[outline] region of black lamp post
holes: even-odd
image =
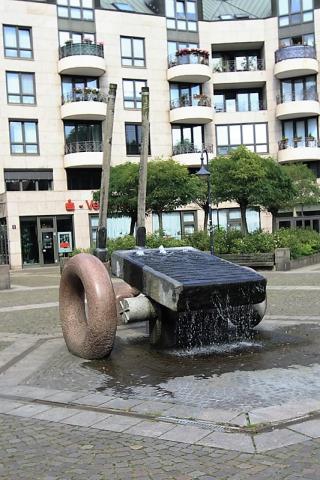
[[[210,254],[214,256],[214,248],[213,225],[212,213],[211,202],[211,186],[210,177],[211,175],[209,169],[209,161],[207,149],[203,149],[201,153],[201,157],[200,158],[201,162],[201,166],[199,170],[196,174],[197,175],[202,179],[207,182],[208,186],[208,196],[209,218],[209,225],[210,245]],[[206,155],[206,167],[204,164],[204,158],[203,154],[205,153]]]

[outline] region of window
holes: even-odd
[[[197,231],[197,211],[174,211],[174,212],[161,213],[162,218],[163,228],[165,235],[176,238],[181,238],[181,236],[191,234]],[[153,232],[159,231],[159,219],[158,214],[152,213],[152,224]]]
[[[95,121],[88,122],[72,121],[64,121],[64,131],[66,144],[65,147],[65,153],[86,152],[97,152],[102,151],[102,129],[101,122]]]
[[[290,25],[294,25],[313,21],[313,0],[278,0],[278,4],[279,26],[281,27]]]
[[[73,43],[83,43],[85,39],[86,40],[91,40],[92,43],[95,43],[95,34],[91,33],[85,33],[65,31],[59,31],[59,45],[62,46],[71,39]]]
[[[215,112],[235,112],[237,111],[242,112],[253,111],[257,111],[265,109],[263,102],[263,91],[260,89],[256,89],[252,90],[243,90],[237,92],[232,90],[222,91],[216,91],[214,97]]]
[[[4,52],[6,57],[17,58],[29,59],[33,58],[31,28],[16,26],[6,25],[3,27],[4,37]]]
[[[141,109],[141,94],[142,88],[146,86],[147,82],[144,80],[135,80],[123,79],[123,88],[124,108],[129,109]]]
[[[21,121],[17,120],[10,120],[9,123],[10,137],[11,153],[15,155],[16,154],[28,154],[32,155],[39,154],[38,135],[38,122],[34,120],[25,120]]]
[[[100,189],[101,183],[101,168],[66,168],[67,178],[67,186],[68,190],[96,190]]]
[[[197,84],[173,84],[173,82],[170,86],[170,105],[171,109],[179,107],[188,106],[198,105],[201,92],[201,85]]]
[[[93,21],[94,19],[93,0],[57,0],[58,17],[63,18],[67,18],[75,20],[82,20]]]
[[[126,3],[122,2],[115,2],[112,4],[117,10],[124,11],[133,12],[135,11],[131,4]]]
[[[313,147],[317,146],[318,134],[318,122],[316,117],[312,117],[305,119],[300,119],[284,121],[282,123],[282,130],[283,138],[280,145],[280,148],[284,148],[291,147],[295,148],[309,146]]]
[[[63,76],[61,84],[62,88],[62,94],[64,99],[65,99],[71,96],[76,95],[77,90],[83,94],[85,88],[94,89],[99,89],[99,79],[95,77],[82,77],[74,76],[76,77],[68,76]]]
[[[204,141],[204,131],[202,126],[172,125],[172,135],[173,155],[201,152]]]
[[[52,170],[40,170],[36,171],[30,170],[4,170],[4,176],[6,188],[7,191],[23,191],[38,190],[36,191],[52,190],[53,182],[53,174]]]
[[[290,101],[313,100],[317,99],[316,76],[306,76],[308,77],[297,78],[285,80],[281,80],[280,99],[279,99],[282,103]]]
[[[23,104],[36,104],[35,89],[35,78],[34,73],[16,72],[6,72],[7,90],[7,97],[8,103]]]
[[[253,124],[225,125],[220,125],[216,126],[217,150],[217,155],[225,155],[232,149],[237,147],[240,145],[245,145],[250,150],[259,153],[268,153],[267,123],[255,123]]]
[[[213,53],[213,72],[223,72],[246,71],[255,71],[264,69],[264,62],[262,58],[261,59],[262,53],[256,50],[250,51],[243,51],[235,52],[231,51],[227,52],[217,52]]]
[[[196,0],[166,0],[166,7],[167,27],[168,29],[189,31],[196,32],[197,30],[197,5]]]
[[[109,239],[113,238],[113,239],[128,235],[129,235],[130,231],[131,222],[131,218],[126,216],[120,216],[116,216],[108,217],[107,222],[107,238]],[[89,215],[90,223],[90,244],[93,249],[96,245],[96,239],[99,215]]]
[[[125,37],[121,37],[121,57],[122,65],[124,66],[145,67],[145,51],[144,40],[143,38]]]
[[[213,222],[215,226],[221,227],[226,230],[241,230],[241,216],[240,209],[230,208],[232,209],[221,209],[212,211],[213,215]],[[246,211],[246,217],[248,229],[249,232],[253,232],[261,228],[260,223],[260,211],[257,209],[252,209],[248,208]]]
[[[183,49],[187,49],[198,48],[198,44],[196,43],[184,43],[172,41],[168,41],[168,50],[169,66],[173,66],[177,64],[177,58],[176,54],[179,50]],[[199,58],[195,55],[183,55],[178,57],[179,63],[179,65],[184,64],[195,64],[199,63]]]
[[[126,154],[129,155],[140,155],[141,139],[141,125],[136,123],[125,123],[125,127],[126,149]],[[150,139],[149,142],[148,155],[151,155],[150,146]]]
[[[288,46],[301,45],[314,46],[315,44],[315,40],[313,32],[308,34],[305,34],[292,37],[280,38],[279,43],[280,48]]]

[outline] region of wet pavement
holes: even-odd
[[[287,273],[263,272],[268,279],[268,309],[266,318],[249,336],[239,336],[233,327],[229,329],[227,340],[222,344],[186,351],[161,351],[149,346],[144,323],[119,327],[115,347],[109,359],[89,362],[70,355],[62,340],[57,308],[59,273],[57,268],[28,270],[12,274],[13,290],[0,293],[0,418],[7,444],[0,446],[9,456],[0,455],[0,479],[60,479],[159,478],[187,480],[192,478],[237,479],[256,478],[320,479],[319,455],[320,419],[320,362],[319,355],[320,333],[320,265]],[[90,444],[94,453],[109,462],[94,439],[105,433],[113,432],[112,437],[129,469],[116,463],[111,475],[92,457],[85,466],[77,468],[76,454],[60,465],[52,459],[45,476],[38,470],[35,461],[37,451],[26,448],[31,460],[23,470],[14,444],[39,435],[39,444],[49,459],[53,450],[77,441]],[[181,449],[187,443],[193,451],[186,451],[184,462],[188,469],[183,469],[180,463],[166,464],[165,455],[169,447]],[[212,465],[205,462],[203,452],[215,456]],[[140,447],[147,454],[142,461],[139,455]],[[107,442],[110,455],[117,451]],[[239,456],[239,451],[248,453],[243,461]],[[151,451],[153,443],[158,453],[154,457]],[[134,463],[135,459],[143,466],[140,471]],[[138,445],[137,450],[128,448],[128,444]],[[312,455],[306,465],[304,455]],[[151,462],[160,464],[158,470]],[[247,465],[242,472],[240,464]],[[238,454],[227,456],[231,451]]]

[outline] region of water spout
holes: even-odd
[[[160,245],[159,248],[159,253],[163,255],[166,255],[167,253],[167,252],[163,246],[164,245]]]

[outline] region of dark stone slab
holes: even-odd
[[[143,256],[138,255],[136,250],[117,251],[112,254],[112,272],[117,276],[136,288],[153,300],[170,309],[178,312],[190,310],[207,309],[218,306],[234,306],[260,303],[266,298],[266,279],[255,271],[242,267],[190,247],[166,249],[167,254],[161,254],[158,249],[145,249]]]

